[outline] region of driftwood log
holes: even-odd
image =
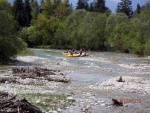
[[[121,102],[116,99],[112,99],[113,105],[116,106],[123,106],[123,103]]]
[[[70,82],[70,79],[66,77],[65,77],[63,73],[60,73],[60,70],[52,70],[44,68],[34,67],[35,68],[31,68],[27,67],[29,68],[14,68],[12,69],[13,75],[24,79],[27,78],[40,79],[44,79],[50,81],[62,82],[66,83]]]
[[[39,108],[35,106],[28,102],[25,98],[23,99],[16,99],[16,94],[15,96],[13,95],[7,94],[9,93],[3,92],[1,90],[0,95],[0,113],[43,113]]]

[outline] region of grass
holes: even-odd
[[[28,48],[24,50],[17,55],[22,56],[30,56],[28,55],[33,56],[34,54],[34,52],[30,49]]]
[[[4,65],[0,65],[0,70],[5,70],[12,69],[12,67],[10,66]]]
[[[42,110],[46,112],[51,111],[49,110],[53,110],[57,111],[59,109],[57,108],[64,109],[72,103],[72,102],[67,100],[67,96],[66,96],[62,94],[63,95],[58,94],[60,95],[56,94],[57,95],[53,94],[43,94],[38,93],[34,94],[22,94],[17,96],[20,98],[26,98],[29,102],[38,107]]]

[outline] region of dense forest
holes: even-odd
[[[73,9],[71,4],[69,4],[69,0],[43,0],[39,3],[35,0],[14,0],[14,3],[12,5],[6,0],[0,0],[0,62],[7,61],[10,57],[14,56],[21,51],[28,47],[33,48],[45,48],[68,49],[72,49],[70,48],[79,49],[82,47],[92,50],[99,51],[108,51],[121,52],[132,53],[142,55],[150,55],[150,1],[142,7],[137,3],[137,8],[134,12],[132,9],[132,4],[131,0],[121,0],[121,1],[116,8],[116,12],[114,15],[105,4],[105,0],[96,0],[93,2],[89,3],[88,0],[78,0],[77,4],[76,9]]]

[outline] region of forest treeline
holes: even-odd
[[[114,15],[105,5],[105,0],[96,0],[96,2],[92,2],[90,3],[86,0],[78,0],[77,5],[75,10],[69,2],[69,0],[43,0],[39,3],[35,0],[14,0],[14,3],[12,5],[6,0],[1,0],[0,3],[0,62],[7,61],[10,57],[14,56],[21,51],[27,47],[35,48],[39,47],[44,48],[69,49],[73,48],[75,49],[79,49],[83,47],[91,50],[100,51],[113,51],[131,53],[143,55],[150,55],[150,1],[141,7],[138,3],[136,11],[132,11],[132,4],[131,0],[121,0],[121,1],[116,8],[116,12]]]

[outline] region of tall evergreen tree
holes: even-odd
[[[94,4],[94,11],[97,12],[103,13],[107,11],[108,9],[105,5],[105,0],[96,0],[96,2]]]
[[[136,10],[139,15],[140,13],[141,8],[139,2],[137,5],[137,9]]]
[[[83,9],[84,7],[84,5],[83,0],[78,0],[77,4],[76,9]]]
[[[76,9],[83,9],[88,10],[89,6],[88,4],[88,0],[78,0],[77,4]]]
[[[44,0],[40,0],[40,9],[39,7],[40,14],[42,11],[42,5],[44,4]]]
[[[89,11],[93,12],[94,10],[94,8],[93,3],[90,3],[89,7]]]
[[[120,4],[118,4],[117,7],[116,11],[118,14],[121,10]]]
[[[124,13],[129,17],[133,16],[132,15],[132,1],[130,0],[120,0],[122,1],[118,3],[117,12],[121,12]]]
[[[30,0],[25,0],[24,3],[23,9],[24,13],[24,26],[28,26],[30,24],[31,18],[31,13]]]
[[[15,0],[13,6],[13,12],[15,20],[17,20],[18,24],[19,22],[19,27],[23,27],[24,25],[24,20],[23,15],[24,17],[23,12],[23,0]]]

